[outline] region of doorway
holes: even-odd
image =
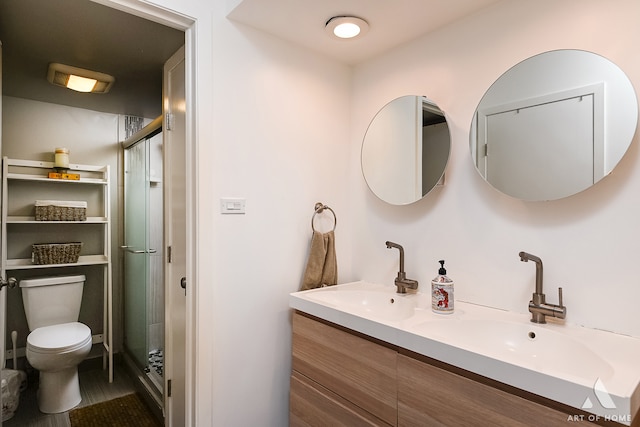
[[[185,123],[188,137],[185,142],[183,148],[188,152],[187,159],[189,175],[191,177],[195,176],[195,172],[193,154],[193,149],[189,147],[193,144],[194,126],[195,126],[193,118],[195,104],[193,99],[195,79],[195,51],[194,47],[195,43],[195,34],[194,21],[185,15],[171,11],[168,8],[156,6],[142,0],[99,0],[93,1],[86,0],[76,3],[80,4],[84,3],[91,4],[99,3],[112,9],[121,11],[132,16],[136,16],[151,21],[179,30],[184,34],[183,42],[186,41],[186,57],[187,77],[188,85],[185,87],[186,91],[186,114],[188,119]],[[23,31],[17,31],[23,34],[33,34],[35,39],[37,34],[43,33],[40,31],[23,30],[30,25],[32,16],[28,19],[9,19],[6,25],[3,20],[3,28],[8,29],[14,27],[8,24],[13,20],[17,24],[22,24]],[[192,362],[193,360],[191,348],[183,348],[187,355],[184,361],[183,368],[192,373],[186,375],[186,380],[193,385]],[[35,14],[57,22],[64,22],[66,27],[71,27],[73,22],[81,22],[86,25],[88,23],[83,20],[58,19],[48,18],[48,14],[43,12],[36,8],[31,8],[31,12],[37,9],[41,13]],[[174,425],[191,424],[189,411],[193,412],[193,404],[187,404],[189,409],[185,415],[186,419],[179,423]],[[186,184],[185,190],[187,195],[193,192],[194,179],[190,178]],[[186,327],[193,331],[193,316],[190,314]],[[116,342],[122,342],[122,338],[118,327],[116,330]],[[186,206],[187,215],[193,216],[193,206]],[[92,40],[92,48],[95,48],[96,38],[85,37],[85,40]],[[114,32],[112,31],[103,34],[109,34],[108,38],[115,34],[120,35],[123,31]],[[186,237],[187,241],[192,245],[192,237],[193,233],[189,233]],[[135,61],[119,61],[133,66],[138,63]],[[30,52],[33,57],[36,53],[33,49],[21,49]],[[20,98],[23,96],[14,92],[8,95]],[[58,99],[52,101],[46,99],[42,99],[43,102],[58,103]],[[192,300],[191,289],[187,289],[188,298]],[[81,105],[77,105],[78,108],[93,109],[90,107]],[[13,60],[4,62],[7,64],[21,62]],[[192,265],[189,270],[189,275],[194,274]],[[60,101],[61,105],[75,106],[70,103],[66,104]],[[5,18],[10,16],[15,18],[15,15],[3,14]],[[11,86],[13,91],[16,85],[5,85],[5,88]],[[119,25],[120,30],[124,30],[125,25]],[[192,257],[186,261],[191,266]],[[113,246],[117,248],[118,244],[116,239]],[[185,301],[184,291],[182,291],[182,300]],[[11,4],[21,4],[24,2],[11,2]],[[184,9],[176,3],[175,8]],[[191,343],[195,341],[190,338],[186,341]],[[153,114],[143,116],[147,117],[153,117]],[[187,335],[192,336],[191,332],[187,331]],[[116,351],[118,351],[120,346],[116,345]],[[193,392],[188,393],[192,398]],[[120,306],[121,301],[116,300]],[[134,45],[139,46],[139,44],[130,43]],[[126,43],[120,45],[125,47]],[[121,79],[120,84],[125,80]],[[191,219],[190,224],[194,224]],[[43,2],[44,5],[49,2]],[[113,254],[115,259],[116,253]],[[64,43],[56,43],[62,45]],[[102,59],[106,59],[105,55]],[[115,168],[111,169],[115,172]]]
[[[163,163],[164,176],[170,177],[172,184],[164,186],[164,201],[169,218],[165,215],[163,256],[164,270],[165,319],[172,319],[165,323],[164,385],[162,392],[164,399],[165,426],[193,425],[195,417],[194,389],[195,385],[194,361],[195,310],[193,281],[190,276],[195,270],[195,252],[192,248],[195,208],[194,199],[189,196],[195,192],[195,177],[197,173],[195,158],[195,98],[195,50],[196,38],[195,21],[181,14],[175,13],[165,8],[156,7],[141,0],[93,0],[106,6],[184,31],[185,35],[185,46],[174,55],[165,65],[163,87],[164,93],[173,92],[175,103],[164,116],[162,129],[166,139],[167,130],[171,133],[171,151],[165,148]],[[181,86],[166,80],[168,74],[178,79],[182,78]],[[152,247],[150,241],[148,246],[150,259]],[[176,181],[176,173],[181,178]]]
[[[163,77],[162,157],[163,195],[163,244],[161,254],[155,246],[159,245],[150,238],[145,243],[145,264],[160,260],[164,266],[163,273],[164,319],[172,319],[164,323],[164,341],[162,371],[163,385],[160,391],[163,398],[163,408],[166,426],[194,425],[194,368],[193,364],[195,349],[192,344],[195,331],[195,319],[193,282],[189,277],[195,270],[195,251],[187,249],[193,245],[195,204],[191,196],[195,191],[195,141],[192,133],[195,128],[195,100],[192,96],[195,92],[195,21],[163,8],[152,6],[140,0],[94,0],[99,3],[185,32],[185,45],[165,63]],[[154,345],[158,330],[151,332],[155,325],[146,312],[146,347],[136,344],[138,356],[144,363],[144,357],[155,350]],[[151,209],[151,202],[147,209]]]

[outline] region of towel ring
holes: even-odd
[[[325,205],[319,202],[315,204],[314,211],[311,221],[312,230],[315,232],[316,231],[314,225],[314,220],[317,214],[323,213],[325,209],[329,210],[333,215],[334,219],[334,225],[332,231],[335,231],[337,223],[337,217],[335,213],[329,206]]]

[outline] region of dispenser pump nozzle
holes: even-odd
[[[439,262],[441,265],[440,270],[439,268],[438,274],[442,275],[446,275],[446,268],[445,270],[444,265],[445,261],[444,260],[440,260]]]

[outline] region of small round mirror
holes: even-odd
[[[470,150],[476,169],[485,180],[502,193],[526,201],[554,200],[570,196],[589,188],[612,171],[626,152],[634,136],[638,115],[638,104],[632,84],[622,70],[604,57],[589,52],[577,50],[557,50],[540,54],[525,60],[508,70],[489,88],[478,105],[470,130]]]
[[[404,205],[413,203],[421,199],[440,182],[442,182],[450,151],[450,136],[445,116],[438,106],[423,96],[403,96],[388,103],[374,117],[367,130],[362,144],[361,161],[363,175],[370,190],[381,200],[394,205]]]

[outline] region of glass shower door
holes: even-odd
[[[148,331],[147,322],[148,312],[147,298],[149,282],[149,229],[148,225],[149,211],[149,183],[148,179],[149,161],[149,147],[148,140],[144,140],[125,150],[124,157],[125,168],[124,187],[124,243],[123,249],[124,255],[124,331],[125,347],[141,369],[148,365]]]

